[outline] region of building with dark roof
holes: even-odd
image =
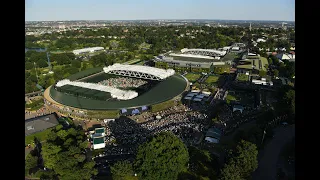
[[[222,131],[215,127],[213,127],[209,129],[208,130],[206,134],[205,140],[211,143],[219,143],[222,133]]]
[[[25,120],[25,136],[26,136],[39,132],[46,130],[46,129],[54,127],[59,124],[58,119],[57,121],[57,116],[54,112],[53,114],[46,115],[38,117]]]

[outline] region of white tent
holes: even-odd
[[[219,143],[219,140],[216,139],[211,137],[206,137],[205,140],[211,143]]]

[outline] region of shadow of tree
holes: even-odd
[[[210,179],[216,179],[217,177],[217,172],[219,168],[219,165],[217,157],[205,150],[201,150],[195,147],[191,146],[188,149],[190,158],[189,163],[189,167],[187,172],[180,173],[178,177],[179,180],[191,180]]]

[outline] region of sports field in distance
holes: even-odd
[[[219,76],[213,75],[209,76],[206,80],[205,83],[210,84],[212,84],[217,83],[217,82],[219,78]]]
[[[190,82],[194,82],[200,78],[201,76],[201,74],[197,74],[189,73],[186,75],[185,76]]]
[[[237,79],[239,81],[248,81],[249,80],[249,76],[245,74],[238,74]]]

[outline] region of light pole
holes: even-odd
[[[262,145],[266,132],[265,129],[266,131],[266,127],[264,130],[262,139],[261,144]]]

